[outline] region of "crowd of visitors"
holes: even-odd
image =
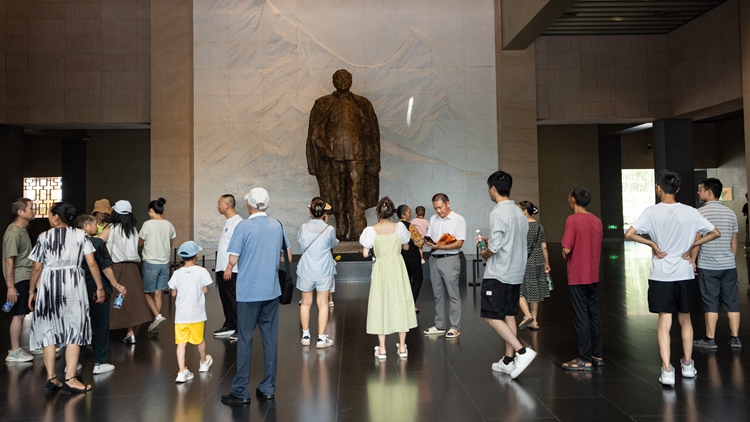
[[[45,392],[84,393],[92,388],[75,377],[82,358],[81,347],[92,345],[95,375],[115,370],[109,362],[109,330],[125,330],[123,343],[135,345],[138,325],[149,323],[147,331],[155,335],[166,319],[161,312],[166,288],[175,299],[174,330],[178,365],[177,384],[194,379],[186,361],[186,344],[196,344],[200,357],[198,371],[207,372],[214,361],[206,349],[206,293],[216,281],[225,319],[213,335],[237,341],[237,370],[229,393],[220,398],[227,405],[250,403],[249,378],[253,339],[257,327],[262,339],[264,374],[254,393],[262,400],[274,400],[276,387],[280,284],[278,262],[292,258],[284,226],[266,213],[272,198],[259,186],[245,196],[249,218],[244,219],[237,213],[235,196],[226,193],[219,198],[216,210],[226,218],[218,243],[214,280],[197,262],[202,248],[190,240],[177,249],[183,265],[177,270],[170,266],[170,255],[177,232],[164,216],[166,200],[162,197],[147,204],[150,219],[138,230],[131,203],[120,199],[112,207],[107,199],[97,200],[90,215],[80,215],[69,203],[59,202],[50,208],[48,219],[51,228],[40,235],[33,247],[27,229],[36,214],[33,201],[21,197],[10,206],[14,219],[3,236],[3,269],[11,311],[9,363],[33,360],[31,353],[42,353],[47,375]],[[654,251],[648,282],[649,311],[658,314],[657,339],[662,360],[660,382],[668,386],[675,385],[675,371],[670,361],[672,315],[676,310],[684,349],[680,364],[682,377],[696,377],[692,347],[718,349],[715,337],[719,308],[728,313],[731,348],[740,348],[736,256],[739,229],[736,215],[719,201],[723,186],[715,177],[701,181],[697,195],[706,204],[698,210],[674,201],[681,184],[679,174],[666,170],[657,174],[656,192],[661,202],[645,210],[624,237],[650,247]],[[423,265],[428,262],[435,305],[434,323],[422,333],[454,340],[461,335],[460,251],[466,240],[466,220],[452,209],[448,195],[439,192],[431,198],[435,214],[427,222],[424,206],[415,207],[416,219],[406,203],[397,207],[389,197],[381,198],[376,207],[377,223],[363,230],[359,238],[364,258],[374,258],[367,310],[366,332],[379,337],[373,353],[380,362],[388,357],[387,334],[399,334],[393,350],[399,358],[408,359],[407,333],[418,325],[416,303],[423,280]],[[491,365],[491,370],[516,378],[530,365],[538,353],[518,340],[518,330],[539,330],[539,303],[550,296],[550,263],[544,227],[533,218],[540,211],[528,200],[517,204],[511,199],[512,175],[499,170],[487,178],[489,199],[495,204],[489,216],[489,236],[478,235],[475,243],[486,266],[481,286],[481,316],[505,343],[504,357]],[[562,244],[579,354],[560,366],[567,371],[591,371],[604,365],[599,287],[599,265],[603,233],[602,221],[587,210],[593,195],[586,187],[575,187],[566,198],[573,213],[566,220]],[[302,296],[299,313],[302,346],[312,345],[310,312],[315,296],[318,310],[316,348],[328,348],[335,343],[326,333],[336,273],[333,249],[339,244],[335,228],[327,224],[331,207],[323,197],[314,197],[307,206],[310,219],[299,228],[297,238],[302,253],[297,266],[296,286]],[[694,340],[690,315],[696,273],[705,314],[705,336]],[[19,347],[23,318],[33,313],[28,352]],[[59,379],[54,367],[56,355],[64,347],[65,375]],[[426,263],[423,248],[429,247],[429,259]]]

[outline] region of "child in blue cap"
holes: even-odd
[[[205,268],[196,265],[197,258],[202,248],[193,241],[187,241],[180,246],[178,253],[184,262],[184,266],[174,272],[168,284],[171,289],[171,293],[175,300],[175,342],[177,346],[176,351],[179,369],[176,382],[183,383],[195,377],[185,364],[185,354],[187,342],[197,345],[200,356],[199,372],[207,372],[213,362],[212,357],[206,354],[206,346],[204,338],[206,316],[205,305],[205,296],[208,292],[208,286],[213,282],[211,276]]]

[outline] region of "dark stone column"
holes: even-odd
[[[655,121],[653,127],[654,141],[653,145],[654,153],[654,163],[655,175],[665,169],[676,172],[682,179],[680,191],[676,195],[676,200],[686,205],[695,206],[695,193],[696,189],[694,171],[692,123],[692,119],[667,119]]]
[[[0,125],[0,164],[0,211],[0,227],[3,231],[12,221],[10,214],[10,209],[12,202],[18,198],[23,196],[23,179],[24,175],[23,171],[24,155],[24,129],[20,127],[5,125]]]
[[[601,219],[603,223],[604,235],[605,238],[612,238],[623,239],[623,215],[622,192],[622,174],[621,143],[620,136],[599,136],[599,159],[600,189]]]
[[[62,144],[62,199],[72,204],[81,214],[85,213],[87,209],[86,198],[86,142],[64,140]]]

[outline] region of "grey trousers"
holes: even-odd
[[[258,387],[263,394],[274,394],[277,368],[277,350],[279,311],[279,300],[275,298],[271,300],[258,302],[237,302],[238,339],[237,348],[237,373],[232,382],[232,394],[239,398],[249,398],[249,377],[252,348],[252,339],[257,325],[261,333],[264,358],[264,377]]]
[[[436,305],[435,312],[435,327],[439,329],[445,329],[454,328],[460,331],[461,308],[461,302],[459,288],[459,278],[461,265],[458,254],[438,259],[433,256],[430,260],[430,276]],[[446,291],[449,298],[450,314],[449,313],[450,326],[446,326],[445,309],[445,297]]]

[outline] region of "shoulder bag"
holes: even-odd
[[[284,238],[284,226],[280,223],[282,230],[281,234],[283,258],[285,266],[285,270],[279,269],[278,272],[278,276],[281,293],[279,297],[279,303],[285,305],[291,303],[294,290],[294,282],[291,275],[290,263],[288,258],[287,247]]]

